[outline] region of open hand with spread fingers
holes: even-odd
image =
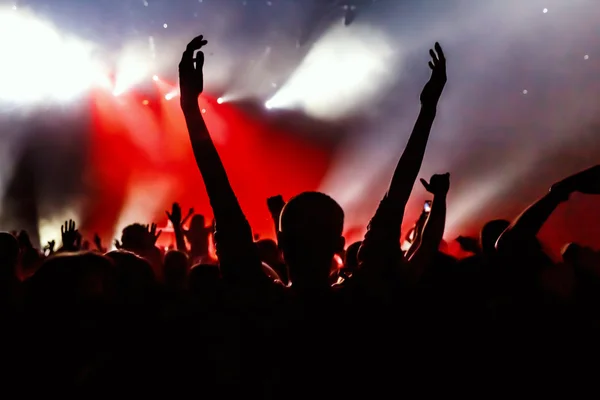
[[[440,98],[447,81],[446,66],[446,59],[443,51],[439,43],[436,42],[434,48],[429,50],[429,52],[431,59],[428,64],[432,72],[431,77],[424,87],[420,96],[421,104],[425,106],[436,106]]]

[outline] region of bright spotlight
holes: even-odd
[[[135,49],[128,49],[120,58],[117,62],[115,85],[116,90],[124,92],[137,85],[143,82],[151,76],[149,69],[150,69],[150,63],[148,59],[139,53],[139,51]]]
[[[146,106],[150,103],[149,102],[148,100],[143,100],[142,104]]]
[[[71,100],[94,86],[98,78],[99,66],[92,58],[93,46],[83,40],[63,34],[52,24],[24,11],[16,12],[3,6],[0,10],[0,54],[2,54],[2,63],[0,67],[0,99],[15,102],[28,102],[48,99],[63,100]],[[44,60],[42,69],[40,67],[40,60]]]
[[[153,78],[154,81],[158,81],[159,79],[160,78],[156,75],[154,75]]]
[[[172,99],[173,99],[174,95],[172,93],[168,93],[170,94],[165,95],[165,99],[168,101]]]
[[[273,108],[273,104],[272,101],[267,101],[266,103],[265,101],[265,106],[267,109],[271,109]]]
[[[336,25],[320,38],[312,47],[301,63],[285,84],[281,85],[270,101],[278,108],[293,108],[302,109],[316,118],[334,119],[352,112],[377,98],[381,93],[382,88],[387,87],[397,79],[396,73],[401,51],[383,31],[371,27],[356,25],[350,30],[341,25]]]
[[[217,100],[218,105],[219,104],[223,104],[224,101],[223,98],[219,97]]]

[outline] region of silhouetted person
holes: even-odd
[[[180,251],[172,250],[165,255],[164,262],[164,270],[163,275],[165,284],[169,290],[176,292],[185,290],[186,286],[188,270],[189,270],[189,260],[186,254]]]

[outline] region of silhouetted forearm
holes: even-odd
[[[530,243],[536,236],[543,225],[558,206],[566,200],[564,195],[554,192],[550,192],[533,204],[522,213],[500,237],[497,243],[497,249],[500,251],[510,250],[521,243]]]
[[[177,250],[187,253],[188,251],[185,241],[183,230],[181,226],[174,226],[174,231],[176,242]]]
[[[401,235],[401,227],[405,208],[420,170],[429,136],[436,114],[436,106],[423,105],[421,109],[406,147],[396,167],[388,190],[371,221],[361,249],[360,262],[368,262],[367,258],[394,257],[390,255],[384,256],[380,254],[387,248],[391,253],[398,254]]]
[[[216,234],[220,240],[215,241],[222,272],[225,278],[242,272],[240,268],[247,267],[247,263],[260,265],[254,246],[251,228],[242,211],[237,199],[229,182],[226,172],[200,112],[197,102],[182,106],[196,162],[203,178],[215,219],[216,223]],[[242,275],[247,275],[248,271],[244,271]]]
[[[426,219],[423,214],[419,219],[414,229],[415,235],[410,247],[406,253],[405,259],[409,259],[415,252],[418,249],[421,242],[424,227],[429,216],[428,214]]]
[[[444,234],[447,208],[446,199],[446,195],[436,195],[432,203],[431,211],[423,229],[419,246],[409,260],[413,275],[417,281],[423,274],[426,269],[433,261],[437,253]]]

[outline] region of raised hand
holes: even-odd
[[[432,72],[431,77],[424,87],[420,96],[420,100],[422,105],[436,106],[440,98],[447,80],[446,67],[446,61],[444,53],[440,45],[436,41],[434,48],[429,51],[431,59],[428,64]]]
[[[177,203],[173,203],[171,211],[172,212],[166,211],[166,215],[173,225],[176,228],[180,227],[182,223],[182,214],[180,205]]]
[[[55,246],[56,244],[55,240],[52,240],[47,243],[47,244],[44,248],[43,250],[49,251],[48,252],[49,255],[53,254],[55,250]]]
[[[437,174],[432,176],[429,183],[423,179],[420,180],[425,189],[430,193],[434,194],[434,196],[441,195],[445,195],[448,193],[450,184],[450,173],[444,174]]]
[[[161,230],[157,232],[157,225],[153,222],[150,226],[146,225],[147,231],[148,229],[147,242],[147,246],[150,247],[154,247],[158,239],[162,232],[162,230]]]
[[[77,249],[77,245],[78,237],[80,237],[79,232],[77,231],[75,222],[73,220],[65,221],[65,225],[61,226],[61,232],[62,244],[63,248],[69,250],[73,250]]]
[[[574,192],[578,192],[586,194],[600,194],[600,164],[573,175],[559,182],[552,187],[552,191],[562,193],[565,197]]]
[[[188,220],[195,214],[195,212],[194,208],[190,208],[188,211],[188,213],[183,219],[181,222],[182,225],[185,225]]]
[[[117,239],[114,240],[114,245],[117,250],[121,250],[123,246],[122,246],[121,242]]]
[[[281,195],[276,195],[278,196],[274,196],[267,199],[267,206],[271,215],[274,215],[279,216],[282,210],[286,203]]]
[[[102,246],[102,241],[98,233],[95,233],[93,241],[97,249],[98,250],[103,252],[104,250]]]
[[[182,105],[187,102],[197,102],[198,96],[203,92],[203,76],[204,54],[202,51],[198,51],[194,60],[194,52],[200,49],[208,43],[201,35],[192,40],[188,45],[182,56],[179,66],[179,73],[181,100]]]

